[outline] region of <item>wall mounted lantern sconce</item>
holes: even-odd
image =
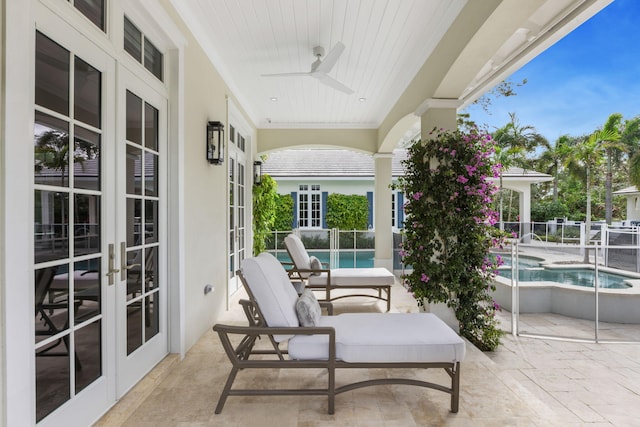
[[[224,160],[224,125],[218,121],[209,121],[207,125],[206,148],[206,159],[212,164],[222,164]]]
[[[259,161],[254,161],[253,166],[254,180],[254,184],[256,185],[260,185],[262,181],[262,161],[257,160]]]

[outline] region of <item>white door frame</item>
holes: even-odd
[[[4,1],[3,17],[4,46],[9,47],[3,54],[6,66],[0,73],[6,82],[0,121],[0,185],[0,247],[0,302],[4,315],[0,335],[2,350],[0,354],[4,387],[0,387],[4,414],[0,415],[0,425],[35,425],[35,367],[33,331],[34,327],[33,307],[34,293],[33,282],[34,250],[33,237],[33,169],[24,165],[33,165],[33,145],[25,142],[32,141],[34,122],[34,82],[35,34],[37,29],[56,37],[55,15],[73,27],[66,37],[62,36],[59,40],[74,37],[91,41],[118,61],[123,60],[122,45],[122,25],[123,13],[137,17],[136,24],[153,36],[158,48],[165,54],[165,86],[171,100],[169,111],[169,137],[171,141],[168,172],[171,185],[169,189],[170,209],[167,213],[170,226],[169,235],[172,242],[168,256],[172,261],[169,273],[171,312],[171,351],[184,355],[184,264],[181,252],[184,240],[183,224],[184,118],[183,84],[185,39],[161,5],[141,0],[110,0],[107,9],[107,38],[80,17],[69,3],[56,0]],[[68,420],[79,425],[88,425],[96,419],[84,420],[81,412]],[[115,400],[115,387],[109,394]]]

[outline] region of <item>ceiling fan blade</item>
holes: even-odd
[[[338,81],[327,75],[323,73],[315,73],[311,75],[324,84],[338,90],[350,95],[355,92],[350,88]]]
[[[283,73],[265,74],[261,74],[262,77],[267,77],[296,76],[309,76],[312,74],[309,72],[294,72],[290,73]]]
[[[334,66],[341,55],[345,49],[345,45],[341,42],[337,42],[330,52],[325,56],[321,63],[314,71],[325,73],[328,73]]]

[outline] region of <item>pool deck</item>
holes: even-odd
[[[336,397],[336,415],[326,415],[326,398],[310,396],[270,397],[230,397],[221,415],[214,415],[214,408],[230,366],[216,335],[210,331],[206,333],[181,361],[176,354],[170,355],[115,405],[95,426],[105,426],[235,426],[248,425],[312,427],[317,426],[564,426],[636,426],[640,417],[640,345],[594,344],[543,340],[505,335],[502,346],[495,352],[484,353],[467,343],[467,355],[462,365],[460,412],[452,415],[448,410],[448,398],[443,393],[406,386],[381,386],[355,390]],[[522,315],[522,328],[539,333],[592,334],[593,323],[554,315]],[[276,381],[310,382],[309,372],[273,372],[248,373],[243,381],[267,384]],[[336,312],[384,312],[384,303],[355,298],[336,303]],[[417,311],[415,300],[397,283],[392,287],[394,312]],[[640,328],[613,327],[603,333],[640,339]],[[238,304],[232,304],[232,309],[219,321],[240,324],[246,322]],[[502,311],[500,318],[507,330],[510,322],[508,313]],[[342,379],[352,380],[359,372],[344,372]],[[235,299],[243,295],[239,290]]]

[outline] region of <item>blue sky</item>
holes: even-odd
[[[640,115],[640,0],[615,0],[610,5],[545,51],[515,73],[509,80],[517,82],[527,79],[527,84],[516,89],[517,96],[493,99],[487,115],[478,105],[469,106],[466,110],[478,125],[486,125],[491,132],[509,122],[509,112],[515,112],[521,125],[531,125],[552,143],[563,134],[578,136],[590,133],[604,124],[611,113],[621,113],[625,120]]]

